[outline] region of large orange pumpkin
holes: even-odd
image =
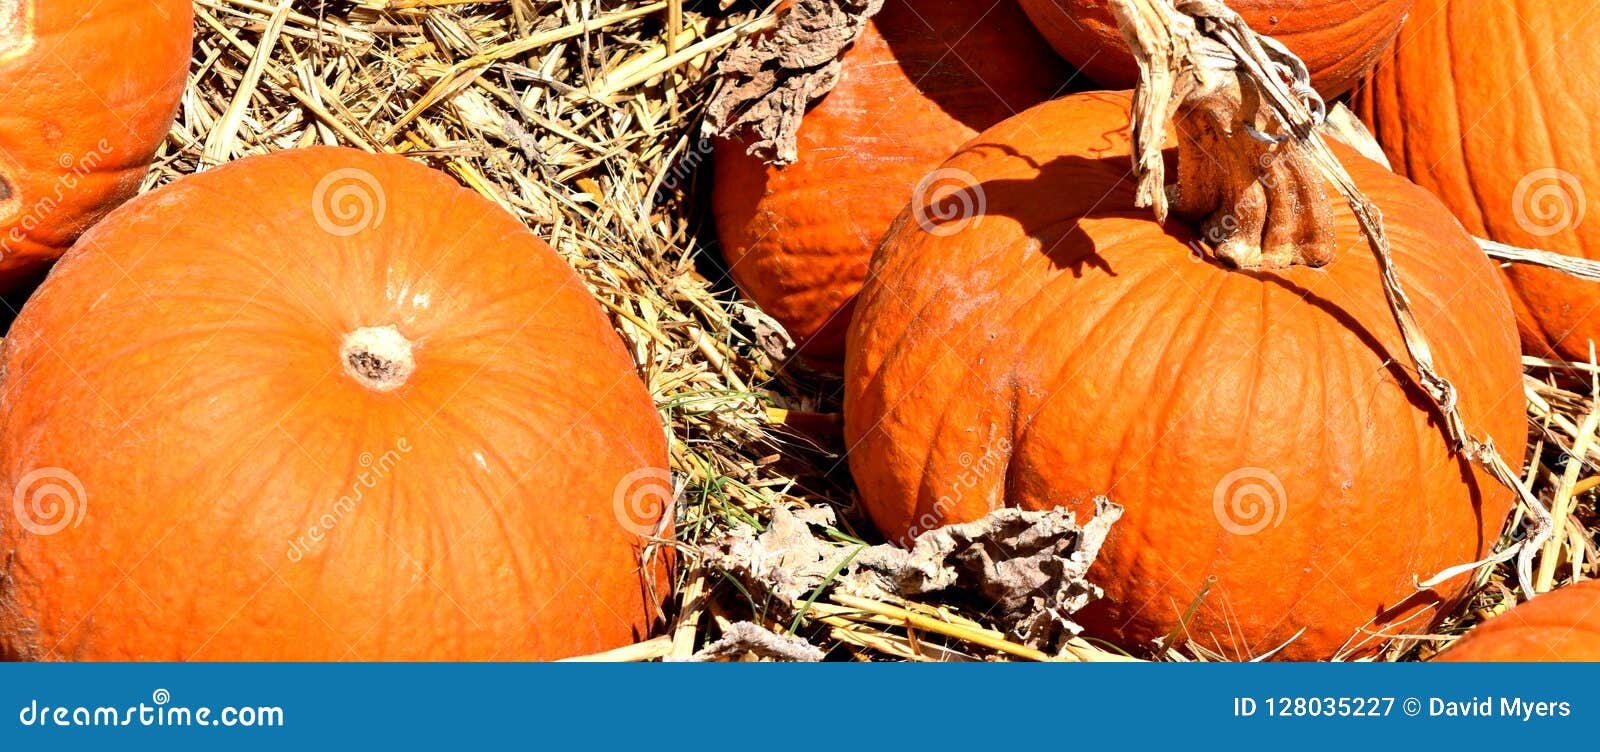
[[[4,343],[0,430],[0,478],[16,502],[0,520],[7,575],[0,590],[0,654],[23,658],[109,660],[546,659],[616,647],[644,636],[656,610],[639,556],[669,488],[662,425],[623,345],[594,299],[560,257],[506,213],[437,172],[399,157],[319,147],[241,160],[130,201],[84,236],[29,301]]]
[[[1355,97],[1356,110],[1371,127],[1397,170],[1437,195],[1471,233],[1500,242],[1600,261],[1600,218],[1592,202],[1600,193],[1600,165],[1590,92],[1600,50],[1592,41],[1600,34],[1600,15],[1591,3],[1487,0],[1420,0],[1391,56],[1386,57]],[[1517,264],[1505,268],[1526,351],[1587,361],[1591,343],[1600,346],[1600,285],[1547,269]]]
[[[1303,59],[1311,72],[1313,86],[1327,98],[1349,91],[1373,66],[1382,52],[1392,43],[1414,0],[1365,0],[1359,3],[1348,0],[1227,0],[1226,5],[1241,15],[1254,31],[1274,37]],[[1139,70],[1117,27],[1108,0],[1021,0],[1021,6],[1057,52],[1093,79],[1107,86],[1130,87],[1138,83]]]
[[[994,123],[1053,95],[1071,78],[1010,0],[888,0],[844,57],[840,83],[807,113],[798,134],[798,161],[785,167],[769,166],[745,152],[744,142],[720,140],[715,147],[712,203],[720,242],[732,276],[744,292],[789,330],[809,362],[831,372],[841,368],[850,303],[865,276],[870,253],[924,175],[962,143]]]
[[[1600,581],[1589,580],[1561,588],[1528,601],[1474,628],[1442,654],[1437,660],[1462,662],[1507,661],[1539,661],[1600,662]]]
[[[193,13],[190,0],[108,0],[91,4],[55,0],[0,0],[0,293],[35,280],[86,228],[135,193],[175,116],[190,58]]]
[[[1070,508],[1085,516],[1102,493],[1127,507],[1090,575],[1107,596],[1083,615],[1092,632],[1133,648],[1172,633],[1231,658],[1258,656],[1288,642],[1280,657],[1310,660],[1373,651],[1387,633],[1420,630],[1470,586],[1464,577],[1418,594],[1412,580],[1485,555],[1503,524],[1512,493],[1451,450],[1427,398],[1415,383],[1373,259],[1347,208],[1332,209],[1338,259],[1322,269],[1232,270],[1195,254],[1198,232],[1173,219],[1164,228],[1133,203],[1126,93],[1071,95],[1026,111],[977,137],[943,164],[974,178],[964,203],[984,210],[963,216],[914,203],[886,236],[859,297],[846,369],[845,426],[852,470],[868,512],[885,534],[903,543],[929,528],[976,519],[996,507]],[[1517,345],[1509,307],[1492,266],[1435,200],[1403,179],[1342,149],[1354,179],[1382,209],[1403,281],[1442,370],[1454,380],[1466,418],[1512,458],[1525,446]]]

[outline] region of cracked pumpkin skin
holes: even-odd
[[[1600,261],[1600,151],[1600,127],[1595,124],[1592,95],[1600,50],[1592,41],[1600,34],[1600,14],[1591,3],[1490,0],[1420,0],[1392,55],[1387,55],[1353,99],[1354,110],[1369,125],[1396,170],[1435,194],[1472,234],[1507,244]],[[1600,347],[1600,284],[1528,264],[1507,264],[1502,271],[1510,289],[1526,353],[1587,362],[1591,342]]]
[[[888,0],[844,56],[839,84],[808,111],[798,132],[798,161],[785,167],[770,166],[747,154],[742,141],[718,139],[715,147],[712,204],[720,244],[731,274],[743,292],[786,328],[809,364],[832,373],[842,369],[845,337],[854,296],[864,278],[871,253],[924,174],[978,132],[1061,91],[1072,76],[1031,28],[1013,0],[922,0]]]
[[[443,174],[402,158],[321,146],[241,160],[179,181],[129,202],[81,238],[26,305],[0,350],[5,376],[0,398],[0,479],[11,489],[39,468],[61,468],[82,483],[82,520],[47,536],[28,531],[9,513],[0,518],[6,577],[0,590],[0,655],[14,658],[80,660],[548,660],[623,646],[646,636],[658,603],[647,601],[639,557],[644,540],[618,520],[617,488],[631,473],[667,473],[662,424],[626,350],[595,300],[566,263],[513,217]],[[354,234],[325,233],[314,214],[321,178],[339,171],[367,176],[381,191],[382,220],[359,230],[380,204],[360,199],[360,180],[326,192],[327,214]],[[335,523],[312,539],[325,514]]]
[[[1358,3],[1347,0],[1228,0],[1225,4],[1240,15],[1254,31],[1276,38],[1308,65],[1314,86],[1326,99],[1348,92],[1373,66],[1395,38],[1414,0],[1368,0]],[[1138,69],[1114,21],[1109,0],[1020,0],[1022,8],[1057,52],[1092,79],[1108,87],[1126,88],[1138,84]]]
[[[1482,557],[1491,547],[1513,502],[1512,492],[1450,450],[1430,404],[1402,365],[1409,362],[1370,253],[1344,203],[1332,206],[1338,257],[1326,267],[1244,271],[1194,256],[1195,229],[1174,217],[1164,228],[1133,201],[1126,93],[1077,94],[1040,105],[978,136],[944,164],[976,175],[988,212],[929,234],[904,214],[884,240],[859,299],[846,369],[845,429],[851,467],[867,511],[886,536],[903,544],[924,529],[976,519],[1001,504],[1035,510],[1065,506],[1084,518],[1100,494],[1127,507],[1089,576],[1107,595],[1080,616],[1092,634],[1134,650],[1169,633],[1209,581],[1210,590],[1189,622],[1185,638],[1232,659],[1260,656],[1289,641],[1279,658],[1307,660],[1373,652],[1380,642],[1357,631],[1418,632],[1470,586],[1460,576],[1414,599],[1413,579]],[[1508,302],[1490,263],[1435,200],[1403,179],[1339,147],[1354,180],[1382,210],[1404,283],[1442,372],[1454,381],[1467,422],[1509,457],[1520,457],[1526,445],[1517,343]]]
[[[86,229],[136,192],[177,111],[190,59],[193,11],[189,0],[112,0],[90,4],[50,0],[0,0],[0,292],[7,292],[34,281]]]
[[[1536,597],[1475,627],[1435,660],[1447,662],[1600,662],[1600,581],[1586,580]]]

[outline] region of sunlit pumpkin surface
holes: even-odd
[[[1600,261],[1600,220],[1594,202],[1600,195],[1600,125],[1594,117],[1593,99],[1600,62],[1600,8],[1593,3],[1511,0],[1419,0],[1392,56],[1385,58],[1355,99],[1355,109],[1370,125],[1397,170],[1436,194],[1471,233],[1504,243]],[[1509,264],[1505,270],[1525,347],[1530,354],[1588,362],[1591,344],[1600,346],[1600,284],[1529,264]]]
[[[1066,506],[1084,515],[1100,493],[1127,507],[1090,575],[1108,597],[1082,616],[1093,634],[1133,649],[1173,633],[1229,658],[1251,658],[1288,644],[1279,657],[1311,659],[1371,652],[1381,641],[1365,631],[1424,632],[1438,612],[1436,601],[1457,599],[1470,584],[1462,577],[1414,598],[1413,580],[1476,559],[1498,538],[1512,493],[1450,451],[1426,398],[1415,385],[1372,258],[1347,209],[1336,208],[1339,257],[1331,266],[1245,273],[1200,258],[1194,230],[1176,218],[1163,227],[1132,202],[1126,93],[1075,94],[1032,109],[978,136],[943,165],[972,174],[973,188],[944,199],[981,210],[960,212],[913,204],[886,238],[859,299],[846,370],[845,419],[851,467],[870,515],[891,539],[902,540],[941,524],[973,520],[1001,504],[1032,509]],[[1521,458],[1525,443],[1517,343],[1508,302],[1490,263],[1427,192],[1341,148],[1357,184],[1381,207],[1403,281],[1441,369],[1455,382],[1466,419],[1510,457]]]
[[[0,478],[31,504],[0,525],[8,577],[0,602],[0,651],[13,657],[52,659],[546,659],[616,647],[644,637],[654,614],[638,557],[665,498],[642,498],[640,489],[668,484],[662,425],[625,349],[600,308],[564,261],[507,213],[442,174],[400,157],[316,147],[243,160],[190,177],[132,201],[82,238],[26,306],[4,343],[4,384],[0,399]]]
[[[193,11],[189,0],[106,0],[89,4],[58,0],[0,0],[0,293],[31,282],[88,227],[136,191],[173,120],[183,90],[190,57]]]

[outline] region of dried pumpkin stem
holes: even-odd
[[[1217,86],[1209,90],[1191,89],[1177,113],[1179,179],[1170,191],[1176,213],[1197,220],[1205,240],[1218,258],[1238,268],[1282,268],[1294,265],[1321,266],[1334,260],[1335,240],[1332,205],[1316,169],[1295,142],[1243,136],[1253,130],[1258,133],[1253,115],[1260,112],[1253,88],[1240,86],[1236,77],[1219,78]]]
[[[1456,387],[1438,371],[1430,348],[1401,284],[1382,223],[1381,212],[1362,193],[1318,132],[1320,101],[1307,97],[1302,87],[1285,82],[1280,65],[1294,68],[1293,56],[1275,42],[1254,33],[1237,14],[1217,0],[1112,0],[1112,10],[1141,70],[1141,83],[1135,93],[1132,120],[1135,172],[1139,180],[1138,205],[1152,207],[1159,220],[1166,216],[1164,167],[1160,155],[1168,125],[1181,106],[1198,94],[1224,90],[1227,65],[1217,63],[1218,56],[1231,56],[1243,101],[1255,96],[1293,140],[1286,144],[1329,180],[1351,208],[1377,262],[1385,294],[1422,387],[1440,412],[1447,437],[1455,450],[1485,467],[1498,481],[1515,490],[1533,517],[1533,528],[1524,539],[1471,568],[1517,556],[1518,581],[1527,598],[1535,595],[1531,559],[1553,531],[1552,514],[1523,484],[1489,438],[1477,439],[1472,435],[1458,405]],[[1417,585],[1428,588],[1459,573],[1456,567]]]
[[[362,327],[347,334],[341,346],[340,357],[346,374],[367,388],[380,392],[394,391],[404,385],[415,368],[412,343],[393,325],[378,327]]]
[[[1279,94],[1309,99],[1321,113],[1321,100],[1310,86],[1306,66],[1276,42],[1248,39],[1234,48],[1201,35],[1194,19],[1160,3],[1114,5],[1123,33],[1141,69],[1143,84],[1136,90],[1133,105],[1135,167],[1139,175],[1137,204],[1153,208],[1159,220],[1165,221],[1169,199],[1179,214],[1198,222],[1204,238],[1219,259],[1240,268],[1279,268],[1295,265],[1321,266],[1333,260],[1335,236],[1331,203],[1313,164],[1290,133],[1268,135],[1284,127],[1262,107],[1263,91],[1243,80],[1251,65],[1241,63],[1241,54],[1272,58],[1258,68],[1285,90]],[[1177,124],[1179,180],[1167,188],[1161,154],[1169,120]]]

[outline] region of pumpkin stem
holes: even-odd
[[[347,374],[363,385],[378,392],[390,392],[404,385],[415,368],[412,343],[393,325],[378,327],[363,327],[346,335],[341,348],[341,361]]]
[[[1276,41],[1249,33],[1225,43],[1197,26],[1231,20],[1242,25],[1235,13],[1211,0],[1141,0],[1111,0],[1113,15],[1141,70],[1141,84],[1135,92],[1131,122],[1138,206],[1152,208],[1160,221],[1167,219],[1169,194],[1178,212],[1195,221],[1220,260],[1242,268],[1280,268],[1295,264],[1321,266],[1332,260],[1334,252],[1333,210],[1320,174],[1304,147],[1321,118],[1323,103],[1310,84],[1306,65]],[[1178,184],[1166,188],[1162,156],[1169,118],[1178,130]],[[1280,101],[1302,100],[1313,113],[1310,117],[1285,119]]]
[[[1290,139],[1276,141],[1260,134],[1267,128],[1257,121],[1263,113],[1252,85],[1241,86],[1236,76],[1220,77],[1216,87],[1192,90],[1181,105],[1175,119],[1178,135],[1178,182],[1170,189],[1173,207],[1179,215],[1197,222],[1203,237],[1219,259],[1238,268],[1283,268],[1293,265],[1322,266],[1334,260],[1335,240],[1332,204],[1320,174],[1298,143]]]

